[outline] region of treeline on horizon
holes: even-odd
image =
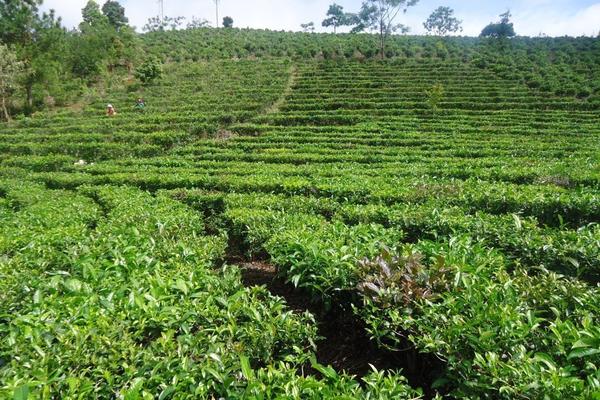
[[[0,0],[0,120],[10,120],[12,115],[29,115],[38,110],[68,105],[87,96],[93,96],[136,80],[131,89],[160,77],[160,64],[167,62],[195,62],[204,60],[273,57],[322,60],[417,59],[424,58],[467,63],[471,62],[480,67],[490,69],[506,78],[523,82],[532,88],[563,96],[574,96],[582,100],[597,102],[600,91],[600,39],[591,37],[571,38],[517,37],[509,13],[502,14],[499,22],[489,24],[479,37],[446,36],[460,31],[462,24],[449,7],[438,7],[424,23],[431,36],[409,36],[405,27],[390,16],[390,12],[415,5],[418,1],[364,1],[359,14],[347,13],[335,3],[330,6],[322,25],[335,31],[342,26],[352,26],[351,33],[314,33],[314,23],[302,24],[304,32],[291,32],[233,28],[233,17],[223,17],[224,29],[208,28],[206,20],[194,19],[183,30],[183,17],[158,17],[149,19],[144,35],[137,33],[125,16],[125,8],[117,1],[107,0],[102,6],[91,0],[82,10],[82,22],[76,29],[67,30],[54,12],[40,13],[43,0]]]

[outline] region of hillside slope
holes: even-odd
[[[505,40],[464,37],[449,37],[393,35],[387,40],[386,55],[387,59],[451,61],[468,63],[545,92],[587,99],[597,104],[600,100],[600,39],[585,37],[575,38],[521,37]],[[152,32],[142,36],[146,53],[160,59],[179,62],[221,59],[274,58],[286,57],[300,61],[308,59],[323,60],[361,60],[378,58],[378,36],[369,34],[325,34],[280,32],[265,30],[241,29],[225,29],[217,30],[206,28],[164,32]]]
[[[81,110],[43,114],[0,127],[0,309],[0,378],[0,393],[10,396],[26,389],[37,397],[216,398],[420,398],[410,385],[422,387],[425,398],[437,392],[456,398],[592,398],[599,393],[600,271],[600,106],[594,99],[545,91],[509,74],[482,67],[477,59],[414,58],[379,61],[288,59],[266,57],[258,60],[209,60],[168,64],[165,79],[138,92],[116,91]],[[311,315],[294,312],[264,288],[242,286],[240,261],[270,263],[309,300],[318,302],[326,319],[343,310],[351,312],[375,343],[392,351],[394,370],[354,378],[312,362],[309,353],[318,350],[318,325]],[[137,96],[143,96],[149,106],[143,114],[132,110]],[[118,115],[111,119],[102,114],[108,101],[117,107]],[[437,86],[440,96],[437,102],[431,94]]]

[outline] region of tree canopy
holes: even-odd
[[[202,18],[198,18],[194,16],[193,16],[191,21],[188,22],[186,26],[187,29],[194,29],[205,28],[210,26],[210,22],[206,19]]]
[[[19,61],[23,64],[24,70],[22,82],[26,94],[28,110],[33,107],[33,86],[44,82],[48,84],[57,74],[64,45],[66,32],[61,26],[61,18],[56,18],[53,10],[47,13],[40,13],[39,6],[43,4],[41,0],[1,0],[0,5],[0,41],[12,47],[16,53]]]
[[[462,21],[458,19],[454,16],[454,10],[449,7],[440,6],[435,10],[423,24],[424,28],[430,33],[440,36],[444,36],[449,33],[454,33],[462,30]]]
[[[11,81],[10,88],[11,102],[8,98],[7,79],[3,79],[2,106],[0,113],[6,120],[11,104],[25,113],[30,113],[46,104],[54,104],[68,101],[69,97],[76,96],[81,84],[90,84],[95,81],[103,74],[112,72],[115,67],[122,66],[131,69],[138,50],[137,41],[139,40],[133,29],[128,26],[124,8],[116,1],[106,1],[101,8],[96,1],[88,0],[82,10],[82,20],[77,29],[67,31],[62,25],[61,19],[55,16],[55,11],[41,12],[42,0],[0,0],[0,41],[8,46],[8,52],[3,49],[3,57],[17,63],[19,79]],[[17,97],[22,90],[22,96]]]
[[[102,12],[99,5],[93,0],[89,0],[85,7],[82,10],[82,15],[83,23],[86,24],[95,26],[104,23],[108,23],[108,19]]]
[[[234,21],[232,17],[228,16],[227,16],[223,18],[223,27],[228,28],[233,28]]]
[[[508,38],[516,36],[513,23],[509,21],[512,15],[509,10],[505,13],[500,15],[501,19],[500,22],[495,23],[491,23],[485,27],[482,31],[480,35],[481,37],[502,38]]]
[[[0,44],[0,110],[3,119],[7,121],[11,119],[8,107],[9,99],[16,89],[18,81],[23,71],[23,64],[18,61],[17,54],[9,49],[6,45]]]
[[[120,5],[118,1],[108,0],[102,7],[102,11],[104,15],[108,18],[110,24],[117,29],[121,28],[123,26],[127,25],[129,21],[127,17],[125,17],[125,11],[124,7]]]
[[[357,15],[350,13],[345,13],[343,7],[333,2],[329,7],[327,14],[326,13],[327,18],[322,21],[322,26],[327,28],[332,26],[336,34],[339,27],[352,25],[357,23]]]
[[[42,4],[42,0],[21,0],[17,1],[7,0],[0,0],[0,40],[7,44],[13,44],[27,42],[30,38],[31,32],[31,28],[35,23],[39,12],[38,7]]]
[[[315,30],[315,26],[314,22],[307,22],[309,23],[304,23],[300,25],[304,33],[313,33]]]
[[[409,28],[402,24],[397,24],[396,19],[401,12],[406,13],[409,7],[415,6],[419,0],[365,0],[362,4],[361,9],[358,15],[357,25],[352,32],[358,32],[366,29],[377,32],[379,36],[380,46],[380,54],[381,58],[385,58],[385,43],[387,38],[392,34],[399,31],[404,33],[408,32]]]
[[[94,0],[90,0],[82,10],[82,17],[83,21],[79,26],[79,31],[73,32],[70,38],[70,61],[72,73],[77,77],[88,80],[92,80],[106,70],[111,71],[118,66],[126,66],[130,69],[136,54],[136,35],[132,28],[128,26],[124,8],[116,1],[108,1],[103,5],[102,10]]]

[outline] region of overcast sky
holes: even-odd
[[[564,36],[597,35],[600,31],[600,0],[528,0],[520,1],[512,0],[492,1],[470,0],[421,0],[418,5],[410,9],[406,15],[400,17],[399,21],[411,27],[411,32],[416,34],[423,33],[422,23],[433,10],[441,5],[450,6],[455,9],[457,16],[463,20],[464,35],[476,36],[490,22],[498,20],[498,15],[510,7],[517,33],[521,35],[536,36],[541,33],[551,36]],[[320,26],[331,0],[221,0],[220,13],[221,18],[226,15],[232,16],[236,27],[266,28],[277,30],[298,30],[301,23],[314,21],[320,32],[325,30]],[[199,17],[209,19],[214,25],[215,17],[214,0],[164,0],[165,15],[172,16]],[[158,0],[120,0],[132,25],[141,28],[149,17],[158,15]],[[54,8],[69,28],[75,26],[80,22],[82,9],[88,0],[44,0],[44,9]],[[347,11],[355,12],[360,8],[361,0],[336,0]],[[97,0],[101,5],[105,0]]]

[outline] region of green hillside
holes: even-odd
[[[415,399],[436,397],[476,399],[596,399],[600,392],[600,40],[588,38],[490,40],[467,38],[397,37],[390,41],[388,60],[375,60],[370,35],[293,34],[264,31],[203,29],[143,35],[144,51],[165,61],[163,78],[144,87],[129,77],[70,106],[53,108],[0,126],[0,398],[238,399],[313,398]],[[133,109],[138,96],[146,100],[145,111]],[[105,116],[107,102],[115,105],[117,116]]]
[[[598,104],[600,93],[600,40],[596,38],[535,38],[521,37],[508,40],[463,37],[391,36],[386,43],[386,57],[401,60],[423,59],[444,62],[450,60],[463,63],[471,63],[480,68],[489,70],[512,80],[522,82],[533,88],[562,95],[575,96],[585,100],[591,96],[594,102]],[[233,59],[287,57],[298,60],[314,59],[319,60],[361,60],[378,58],[378,39],[376,35],[364,34],[328,34],[275,32],[266,30],[236,29],[217,30],[206,28],[164,32],[151,32],[142,36],[144,52],[162,59],[179,62],[229,58]]]

